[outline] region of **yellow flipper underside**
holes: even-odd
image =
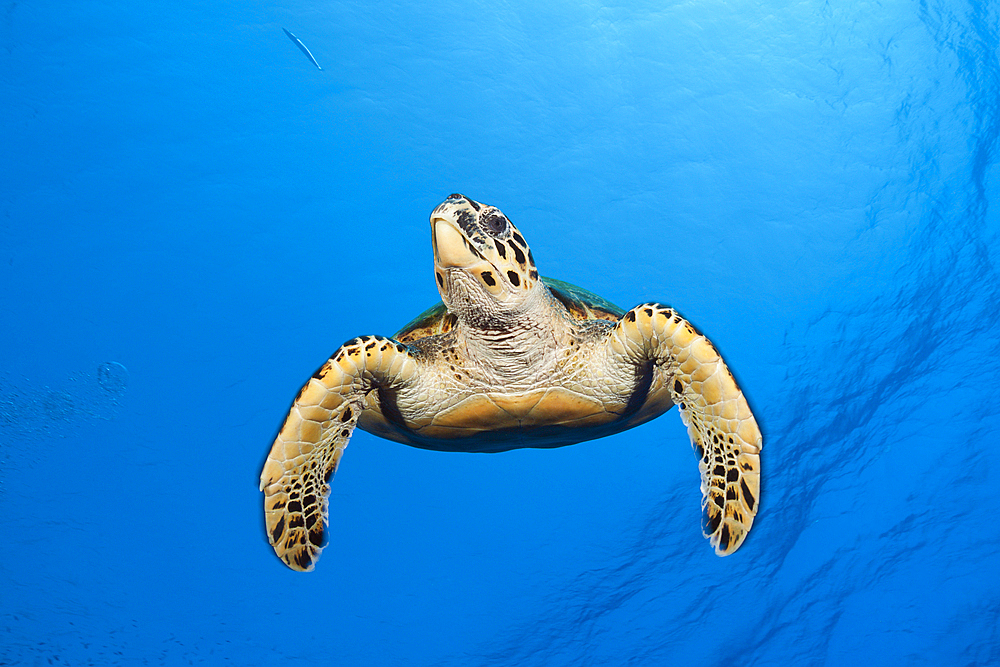
[[[704,532],[719,556],[729,555],[740,547],[752,526],[759,505],[761,432],[742,392],[713,344],[671,308],[652,303],[639,306],[626,313],[613,332],[610,344],[614,351],[634,359],[651,359],[661,365],[668,378],[671,398],[678,407],[699,459],[704,516]]]

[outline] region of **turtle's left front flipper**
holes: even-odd
[[[677,405],[699,458],[704,514],[704,531],[719,556],[731,554],[741,545],[753,523],[760,497],[760,456],[762,437],[755,419],[743,394],[725,363],[711,342],[671,308],[660,304],[650,303],[636,307],[623,316],[612,331],[608,343],[611,353],[633,364],[639,365],[652,363],[660,367],[671,399]]]
[[[377,388],[398,388],[416,374],[416,361],[409,348],[394,340],[378,336],[365,336],[345,343],[313,376],[300,390],[272,446],[261,472],[260,490],[264,492],[265,525],[268,539],[277,554],[290,568],[301,571],[312,571],[327,541],[329,482],[336,470],[363,408],[365,394]]]

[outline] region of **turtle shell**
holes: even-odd
[[[563,304],[574,318],[579,320],[600,319],[616,321],[624,314],[624,310],[590,291],[559,280],[542,276],[541,279],[549,289],[553,296]],[[401,343],[408,343],[422,338],[446,333],[456,326],[457,318],[449,312],[443,302],[439,302],[419,315],[396,333],[393,337]]]

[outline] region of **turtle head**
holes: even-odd
[[[430,216],[436,280],[442,299],[448,308],[460,318],[484,320],[505,319],[522,311],[528,304],[540,280],[530,249],[517,228],[496,207],[483,205],[460,194],[453,194],[435,209]]]

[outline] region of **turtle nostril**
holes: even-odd
[[[458,200],[465,199],[464,195],[458,193],[454,193],[454,194],[449,195],[447,199],[449,200],[460,199]]]

